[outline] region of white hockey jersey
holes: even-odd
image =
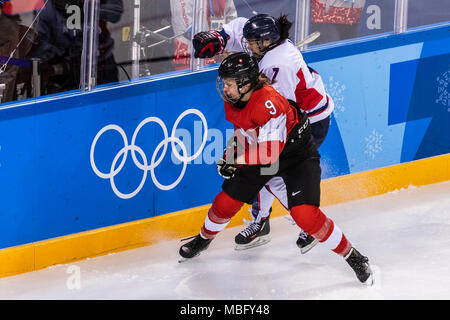
[[[259,64],[260,71],[264,73],[267,77],[275,82],[272,86],[286,98],[296,101],[300,108],[307,113],[311,123],[323,120],[331,114],[334,108],[334,104],[332,98],[326,92],[321,76],[311,68],[307,66],[301,53],[289,39],[286,39],[273,49],[268,51],[260,61]],[[242,43],[243,31],[243,27],[248,19],[239,17],[224,25],[223,29],[230,37],[225,48],[229,52],[243,51]]]

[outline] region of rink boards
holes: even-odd
[[[163,79],[151,79],[101,88],[93,92],[58,95],[4,106],[0,110],[0,262],[0,277],[116,251],[196,234],[201,226],[208,206],[220,190],[222,180],[216,173],[215,162],[221,155],[223,147],[232,127],[224,121],[222,102],[215,89],[216,67],[193,74],[172,74]],[[328,137],[320,150],[322,157],[322,206],[368,197],[397,189],[450,180],[450,26],[395,35],[305,53],[305,60],[322,75],[328,91],[336,103]],[[229,226],[241,224],[247,209],[243,208]],[[277,203],[273,215],[282,215],[286,213]]]

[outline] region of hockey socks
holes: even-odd
[[[321,211],[319,207],[312,205],[300,205],[292,208],[291,211],[291,216],[299,227],[312,236],[317,239],[327,248],[344,257],[351,250],[351,243],[346,238],[338,226]]]
[[[227,226],[233,216],[239,211],[243,204],[243,202],[234,199],[222,191],[217,195],[212,204],[205,219],[204,225],[201,229],[200,234],[204,239],[212,239],[221,231]]]

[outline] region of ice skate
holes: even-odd
[[[235,241],[236,245],[235,250],[243,250],[263,245],[270,241],[270,236],[269,234],[270,230],[269,217],[265,217],[267,218],[263,218],[259,221],[252,220],[246,229],[242,231],[235,237]]]
[[[296,242],[297,246],[299,247],[302,254],[304,254],[311,250],[319,241],[312,236],[308,234],[302,230],[299,235],[299,237]]]
[[[352,247],[349,253],[345,259],[354,271],[356,275],[360,282],[364,283],[370,286],[373,284],[373,273],[370,267],[368,262],[368,258],[360,254],[356,249]]]
[[[187,260],[191,259],[199,255],[200,253],[208,248],[212,239],[206,239],[202,238],[199,233],[199,235],[189,238],[181,240],[184,241],[182,240],[194,239],[187,243],[182,246],[181,246],[179,251],[180,257],[179,262],[183,262]]]

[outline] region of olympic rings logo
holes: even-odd
[[[140,122],[133,134],[131,144],[128,144],[128,140],[124,131],[120,126],[113,124],[107,125],[100,130],[95,137],[92,143],[90,151],[90,159],[91,167],[98,177],[110,180],[111,187],[114,193],[119,197],[123,199],[130,199],[138,194],[142,188],[147,178],[148,170],[150,172],[153,183],[161,190],[170,190],[176,187],[180,182],[184,176],[188,162],[197,158],[202,152],[207,140],[208,132],[207,122],[205,117],[198,109],[188,109],[181,114],[174,123],[170,137],[169,138],[167,128],[162,120],[157,117],[149,117]],[[112,161],[110,171],[106,173],[102,172],[98,169],[94,160],[94,153],[97,142],[102,134],[110,130],[115,130],[121,135],[125,146],[118,152]],[[204,133],[202,143],[195,154],[188,156],[185,144],[175,136],[176,131],[180,121],[189,114],[197,115],[201,119],[204,129]],[[143,171],[143,175],[139,185],[133,192],[126,194],[119,191],[115,184],[114,177],[121,171],[125,164],[128,156],[130,150],[134,164]],[[165,156],[169,141],[171,144],[172,150],[176,158],[183,163],[183,168],[178,178],[172,183],[168,185],[161,184],[156,178],[154,170],[161,162]],[[152,122],[158,124],[161,128],[164,134],[164,139],[159,143],[154,151],[149,164],[146,156],[143,150],[135,144],[139,132],[143,126]],[[175,142],[181,148],[182,154],[181,156],[175,146]],[[158,159],[155,158],[161,148],[164,148]],[[141,156],[142,163],[136,158],[136,152]],[[116,168],[117,162],[123,154],[122,160]]]

